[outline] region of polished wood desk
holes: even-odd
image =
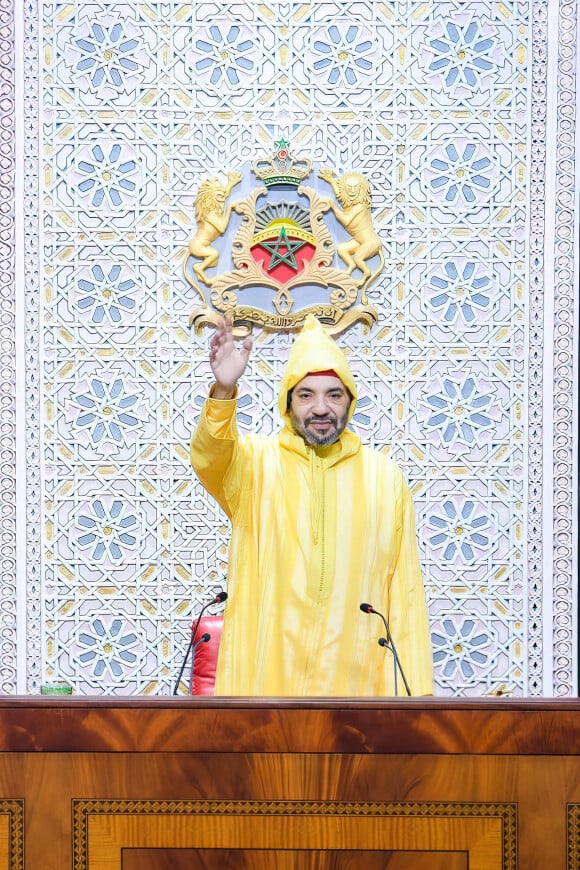
[[[186,868],[352,868],[402,870],[575,870],[580,867],[580,701],[520,700],[355,699],[224,699],[202,698],[111,699],[29,697],[0,700],[0,870],[180,870]]]

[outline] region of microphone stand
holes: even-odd
[[[391,651],[393,656],[394,676],[394,681],[395,695],[398,695],[398,684],[397,671],[401,676],[408,696],[411,696],[410,688],[405,675],[392,637],[388,623],[384,615],[380,612],[375,610],[372,605],[362,603],[359,608],[366,613],[373,613],[382,619],[385,629],[387,637],[383,637],[378,640],[379,645]]]
[[[194,635],[192,631],[192,636],[187,648],[187,650],[180,669],[179,674],[175,683],[173,691],[173,695],[177,695],[181,679],[194,644]]]
[[[173,695],[177,695],[180,682],[186,666],[189,656],[192,651],[201,619],[204,613],[211,605],[224,602],[228,597],[226,592],[220,591],[212,600],[208,602],[202,607],[192,630],[192,635],[177,679],[173,691]],[[209,635],[207,639],[209,640]]]
[[[206,632],[195,642],[192,647],[192,656],[190,674],[189,685],[190,695],[192,692],[195,660],[197,651],[201,644],[209,642],[211,639],[210,633]]]

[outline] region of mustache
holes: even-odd
[[[317,423],[326,422],[336,424],[338,419],[332,415],[327,414],[323,415],[312,415],[306,418],[303,424],[307,426],[314,422],[319,422]]]

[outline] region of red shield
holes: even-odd
[[[283,224],[277,224],[269,227],[254,238],[251,247],[251,252],[254,260],[261,265],[268,277],[283,285],[305,269],[305,264],[311,261],[316,251],[316,246],[312,235],[295,226]]]

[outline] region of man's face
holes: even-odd
[[[336,441],[346,426],[351,397],[339,378],[325,375],[307,375],[293,388],[290,409],[290,416],[293,428],[308,444],[315,446],[326,446]]]

